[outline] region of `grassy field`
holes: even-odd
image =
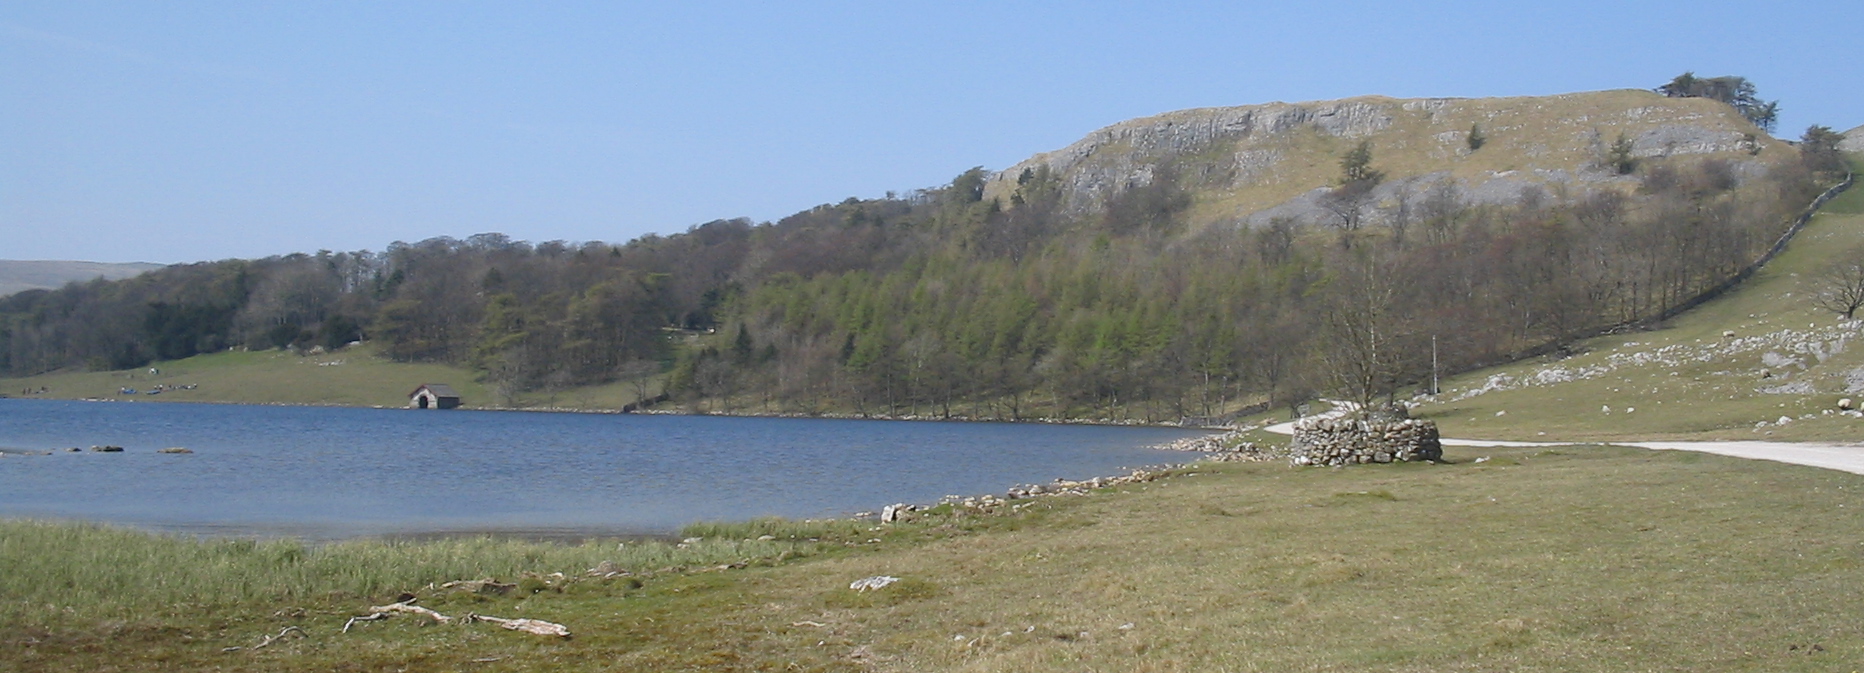
[[[1854,593],[1864,582],[1864,522],[1853,515],[1864,476],[1698,454],[1590,447],[1452,452],[1453,464],[1298,470],[1277,464],[1208,464],[1173,478],[1078,496],[1021,501],[1015,511],[986,516],[946,507],[906,524],[760,522],[690,529],[707,537],[683,550],[667,545],[551,545],[494,541],[360,542],[310,548],[287,542],[188,541],[80,526],[9,523],[0,533],[0,667],[15,670],[1114,671],[1412,671],[1851,670],[1864,664],[1864,637]],[[402,616],[341,631],[346,620],[407,591],[440,613],[526,617],[563,623],[576,635],[569,641]],[[430,583],[486,577],[520,585],[506,596],[441,590]],[[878,574],[902,578],[879,592],[854,592],[848,583]],[[587,578],[583,570],[607,560],[635,575]],[[290,626],[305,632],[262,649],[237,651]]]
[[[364,344],[325,354],[301,355],[282,350],[224,352],[156,363],[138,369],[100,372],[61,372],[26,378],[0,379],[0,394],[26,398],[71,399],[106,399],[175,402],[213,402],[402,407],[411,391],[423,383],[447,383],[455,389],[469,407],[567,408],[613,411],[637,399],[631,383],[526,393],[509,400],[502,399],[466,368],[437,364],[399,363],[379,356],[371,345]],[[158,384],[169,388],[157,396],[144,393]],[[123,388],[135,388],[139,394],[121,394]],[[45,387],[45,394],[21,394]],[[194,389],[173,389],[183,385],[194,385]]]
[[[1857,343],[1864,330],[1841,322],[1836,314],[1814,308],[1806,298],[1810,275],[1864,243],[1864,188],[1853,188],[1827,205],[1783,252],[1738,289],[1678,318],[1662,329],[1600,338],[1579,345],[1579,356],[1519,362],[1446,380],[1441,402],[1422,406],[1417,415],[1436,420],[1446,436],[1524,440],[1747,439],[1864,441],[1864,420],[1834,414],[1839,398],[1864,396],[1847,390],[1852,378],[1864,378],[1864,348]],[[1501,382],[1492,392],[1471,393],[1490,386],[1492,380]],[[1779,426],[1782,415],[1793,421]]]
[[[465,370],[442,365],[398,363],[378,357],[370,346],[358,346],[323,355],[300,355],[282,350],[223,352],[174,361],[164,361],[132,370],[51,374],[28,378],[0,379],[0,393],[24,397],[118,399],[125,400],[313,404],[405,407],[408,393],[423,383],[450,383],[467,399],[489,400],[489,393]],[[192,390],[169,390],[154,396],[141,393],[159,384],[168,387],[195,385]],[[44,395],[22,396],[20,390],[47,388]],[[139,394],[121,394],[123,388],[137,389]]]

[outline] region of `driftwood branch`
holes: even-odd
[[[223,648],[222,652],[233,652],[243,650],[251,651],[266,647],[282,639],[286,636],[294,632],[300,637],[307,637],[307,634],[300,628],[296,626],[287,626],[276,635],[268,634],[257,644],[250,647],[242,647],[238,646]]]
[[[493,623],[505,629],[541,635],[569,638],[571,634],[565,625],[545,621],[525,618],[508,619],[468,613],[461,621],[466,624],[481,621]],[[413,605],[411,600],[386,605],[369,607],[369,614],[350,618],[342,630],[345,634],[356,622],[381,620],[398,613],[413,614],[426,617],[442,624],[454,622],[454,618],[424,607]]]
[[[385,619],[390,615],[387,613],[372,613],[367,615],[352,617],[347,621],[341,632],[346,634],[354,624],[358,622],[375,621]]]
[[[506,629],[520,631],[540,635],[554,636],[567,638],[571,635],[567,627],[560,624],[539,620],[525,618],[513,619],[506,619],[473,614],[469,613],[466,618],[467,622],[478,621],[484,621],[496,624]]]
[[[369,608],[370,614],[379,614],[402,613],[414,614],[430,618],[439,623],[450,623],[453,618],[424,607],[413,605],[411,600],[382,606],[373,606]]]

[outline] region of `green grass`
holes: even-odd
[[[676,545],[652,541],[595,540],[577,544],[544,544],[488,537],[420,541],[362,540],[313,546],[294,540],[198,539],[156,535],[104,525],[0,520],[0,558],[6,559],[8,571],[0,575],[0,623],[40,623],[40,606],[56,606],[54,613],[85,620],[125,619],[169,613],[178,605],[197,610],[256,604],[280,604],[334,597],[381,600],[437,582],[490,577],[514,581],[522,576],[558,573],[576,577],[606,561],[621,570],[645,574],[659,569],[707,566],[813,553],[822,546],[813,541],[714,538]]]
[[[16,395],[23,389],[48,388],[44,397],[64,399],[85,398],[160,401],[231,402],[405,407],[408,393],[423,383],[448,383],[468,400],[484,404],[491,396],[465,369],[431,364],[398,363],[377,356],[373,348],[365,345],[321,355],[300,355],[281,350],[220,352],[128,370],[97,372],[63,372],[27,378],[0,379],[0,392]],[[122,395],[119,390],[126,387],[146,391],[158,384],[166,386],[196,385],[193,390],[169,390],[159,395]],[[160,370],[151,375],[150,367]]]
[[[850,519],[832,519],[799,521],[774,517],[764,517],[746,521],[732,522],[699,522],[682,527],[681,536],[685,538],[728,539],[752,540],[767,536],[777,540],[792,541],[830,539],[854,539],[866,537],[872,526],[867,522]]]
[[[88,527],[11,524],[0,532],[1,595],[0,670],[426,670],[1401,671],[1850,670],[1864,664],[1864,631],[1856,625],[1855,588],[1864,584],[1864,519],[1851,516],[1864,476],[1701,454],[1588,447],[1452,453],[1453,464],[1298,470],[1275,464],[1202,465],[1176,478],[1076,496],[1022,501],[1013,513],[989,516],[949,508],[882,531],[870,523],[769,521],[691,529],[716,535],[684,571],[605,579],[579,577],[582,569],[613,558],[613,545],[561,545],[479,540],[396,544],[364,542],[305,549],[291,544],[180,540]],[[485,625],[430,625],[406,616],[338,632],[346,619],[405,590],[438,611],[542,619],[566,624],[576,636],[566,641],[507,632]],[[426,583],[484,576],[550,578],[511,596],[439,591]],[[745,547],[750,534],[818,538],[811,555],[784,560],[779,548]],[[262,650],[229,652],[288,626],[307,632]],[[852,592],[849,582],[878,574],[903,580],[877,592]]]
[[[1846,392],[1848,374],[1864,367],[1864,349],[1858,346],[1858,330],[1842,327],[1836,314],[1814,308],[1806,301],[1807,277],[1864,242],[1864,188],[1853,188],[1828,204],[1783,252],[1738,289],[1651,331],[1602,337],[1579,345],[1580,355],[1562,360],[1543,358],[1475,372],[1444,381],[1445,401],[1424,406],[1414,414],[1437,421],[1445,436],[1525,440],[1751,439],[1854,442],[1864,439],[1864,421],[1833,414],[1838,398],[1863,396]],[[1522,387],[1455,400],[1499,374],[1524,380],[1546,370],[1579,371],[1607,367],[1610,373],[1567,383]],[[1762,360],[1770,352],[1798,358],[1800,366],[1770,366]],[[1811,385],[1810,394],[1761,392],[1788,383]],[[1792,345],[1817,343],[1825,352],[1823,357],[1793,352]],[[1795,419],[1784,427],[1773,424],[1783,415]],[[1732,342],[1723,333],[1732,330],[1740,340],[1767,340]]]
[[[406,406],[408,393],[423,383],[447,383],[460,393],[467,408],[508,406],[469,369],[439,364],[395,362],[379,356],[374,347],[366,344],[319,355],[301,355],[282,350],[221,352],[127,370],[99,372],[58,372],[35,377],[0,379],[0,394],[53,399],[107,399],[171,402],[213,402],[393,407]],[[510,401],[512,407],[616,410],[637,399],[632,384],[618,383],[559,391],[542,391],[523,394]],[[191,390],[170,389],[158,395],[123,395],[120,390],[126,387],[146,391],[158,384],[168,386],[195,385]],[[46,395],[20,395],[21,390],[47,388]]]

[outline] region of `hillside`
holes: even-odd
[[[1864,126],[1859,126],[1844,133],[1845,139],[1840,143],[1839,148],[1843,151],[1853,153],[1864,153]]]
[[[1097,131],[1063,149],[1037,155],[994,175],[986,194],[1008,199],[1023,172],[1047,168],[1063,184],[1069,209],[1094,211],[1128,188],[1148,184],[1161,167],[1172,167],[1189,182],[1196,199],[1190,217],[1195,224],[1234,222],[1262,223],[1277,215],[1312,219],[1326,216],[1314,201],[1338,179],[1337,158],[1358,141],[1371,142],[1376,167],[1388,174],[1376,200],[1418,199],[1429,188],[1448,180],[1474,204],[1513,204],[1531,187],[1563,193],[1601,184],[1635,188],[1636,180],[1619,174],[1607,165],[1610,147],[1622,133],[1637,158],[1687,157],[1728,159],[1750,172],[1794,158],[1793,148],[1756,128],[1731,107],[1703,98],[1669,98],[1640,89],[1535,97],[1472,99],[1395,99],[1379,97],[1187,110],[1119,123]],[[1472,150],[1469,134],[1474,128],[1485,141]]]
[[[146,263],[106,263],[75,261],[42,261],[0,260],[0,297],[31,289],[51,289],[60,287],[69,282],[86,281],[101,277],[110,280],[126,278],[163,267],[165,265]]]
[[[1822,271],[1840,263],[1856,263],[1864,253],[1864,189],[1853,188],[1827,205],[1780,255],[1732,293],[1676,318],[1660,329],[1607,336],[1575,344],[1565,356],[1542,357],[1474,372],[1445,381],[1442,394],[1418,407],[1417,414],[1437,420],[1448,436],[1519,440],[1595,441],[1673,439],[1758,439],[1856,442],[1864,438],[1864,418],[1839,410],[1840,398],[1864,399],[1864,321],[1851,321],[1811,303]]]

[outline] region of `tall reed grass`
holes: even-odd
[[[619,569],[638,573],[667,568],[717,565],[807,554],[817,547],[816,543],[714,536],[679,544],[655,541],[589,541],[578,544],[541,543],[488,537],[454,538],[421,541],[359,540],[311,546],[296,540],[195,539],[85,523],[0,520],[0,623],[34,623],[53,616],[110,619],[254,603],[285,603],[359,597],[379,599],[454,579],[513,578],[526,573],[578,576],[606,561]]]

